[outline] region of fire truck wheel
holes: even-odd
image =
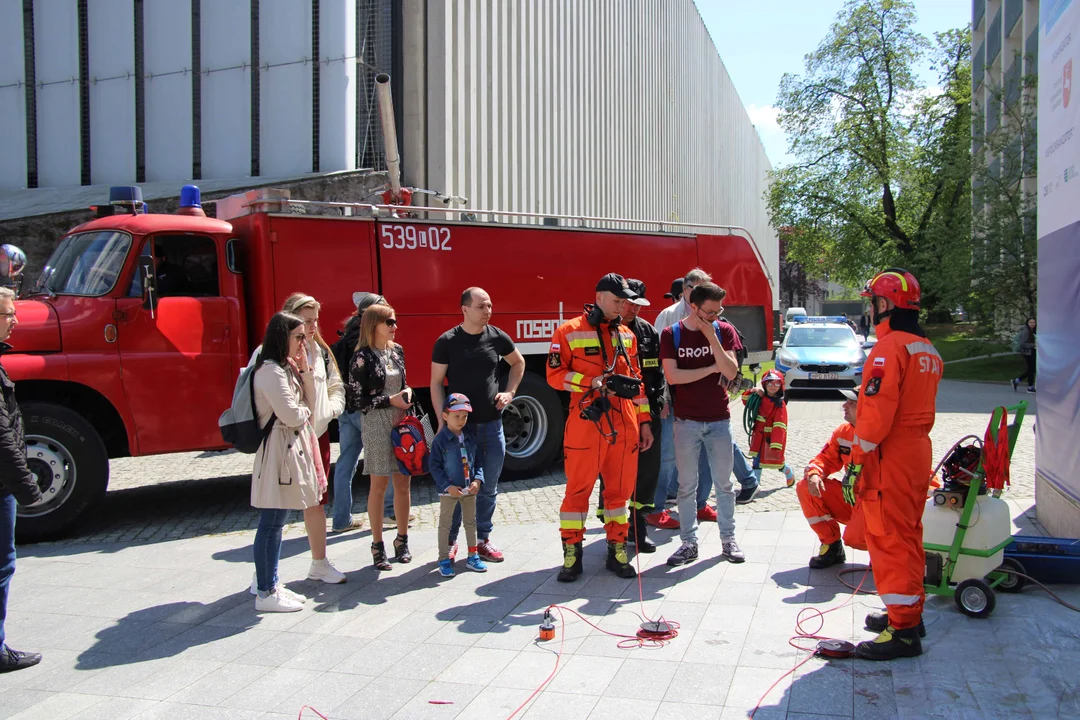
[[[94,427],[81,415],[65,407],[48,403],[28,403],[22,406],[27,448],[27,463],[44,495],[38,503],[27,507],[19,506],[16,531],[19,542],[33,542],[54,538],[64,533],[89,509],[104,496],[109,476],[109,466],[106,450]]]
[[[503,424],[506,446],[505,468],[511,471],[528,473],[541,470],[549,466],[557,458],[561,449],[564,421],[563,407],[558,394],[537,374],[526,371],[513,402],[503,412]]]

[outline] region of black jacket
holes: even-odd
[[[372,409],[390,407],[389,397],[385,392],[386,368],[370,347],[363,347],[355,352],[346,385],[346,410],[366,413]],[[408,387],[406,378],[404,354],[401,346],[395,344],[390,354],[392,361],[401,372],[403,388]]]
[[[3,398],[0,404],[0,490],[11,493],[20,504],[29,505],[41,499],[40,491],[27,465],[26,456],[26,447],[22,414],[15,397],[15,384],[0,365],[0,385],[2,385]],[[6,343],[0,343],[0,356],[12,348]]]
[[[343,378],[347,373],[348,369],[351,368],[356,346],[359,340],[360,332],[360,322],[361,316],[353,314],[347,321],[343,329],[338,331],[339,337],[330,347],[338,366],[342,370]]]
[[[654,420],[659,418],[664,403],[665,377],[659,359],[660,347],[660,335],[653,325],[638,317],[625,324],[636,335],[638,346],[638,357],[643,379],[646,396],[649,402],[651,414]]]

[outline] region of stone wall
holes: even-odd
[[[92,213],[86,208],[58,213],[0,221],[0,242],[19,246],[27,254],[27,267],[24,273],[26,288],[33,284],[56,246],[64,235],[73,228],[92,219]],[[289,182],[276,182],[269,186],[287,188],[294,199],[342,202],[382,202],[371,197],[371,192],[387,184],[386,172],[357,172],[337,173]],[[178,206],[178,196],[146,201],[150,213],[174,213]],[[254,182],[247,184],[239,184],[231,189],[203,194],[204,201],[223,198],[229,195],[267,185]],[[214,216],[213,205],[206,205],[207,216]]]

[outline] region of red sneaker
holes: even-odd
[[[678,521],[670,516],[669,511],[665,509],[660,512],[653,513],[644,517],[647,523],[655,527],[663,529],[679,529],[680,525]]]
[[[498,548],[491,543],[490,539],[479,542],[477,546],[477,552],[480,558],[485,561],[498,563],[504,561],[504,555]]]
[[[717,511],[710,505],[707,504],[699,510],[697,514],[697,519],[702,522],[707,521],[712,522],[716,522],[718,518]]]

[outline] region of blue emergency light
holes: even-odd
[[[831,323],[846,324],[847,320],[841,316],[804,316],[801,315],[792,317],[791,324],[808,323]]]
[[[109,192],[109,205],[122,207],[128,210],[134,214],[141,212],[146,213],[146,206],[143,200],[141,188],[137,186],[112,186]]]
[[[182,187],[180,193],[179,208],[201,208],[201,194],[198,186],[189,184]]]

